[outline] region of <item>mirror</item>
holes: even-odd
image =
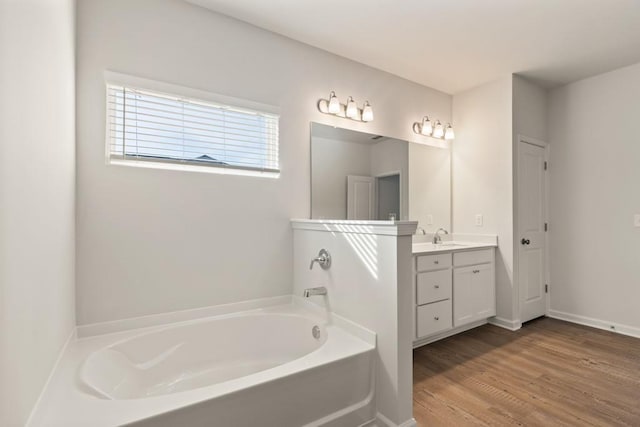
[[[439,226],[450,230],[451,218],[451,164],[450,149],[416,143],[313,123],[311,129],[311,219],[374,220],[414,220],[427,232],[434,232]]]

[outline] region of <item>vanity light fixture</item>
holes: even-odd
[[[373,111],[368,101],[365,101],[362,112],[362,121],[367,122],[373,121]]]
[[[340,103],[335,93],[335,92],[332,91],[329,98],[328,107],[328,112],[332,114],[336,114],[340,113],[341,107]]]
[[[447,124],[444,135],[444,139],[447,140],[453,140],[455,137],[454,131],[451,125],[452,124]]]
[[[438,120],[435,125],[432,136],[435,138],[442,138],[444,135],[444,128],[440,121]]]
[[[330,114],[345,118],[348,118],[357,121],[368,122],[373,121],[373,111],[371,106],[368,101],[365,102],[362,109],[358,107],[356,102],[351,95],[348,99],[346,104],[341,104],[334,91],[330,93],[329,99],[320,99],[317,105],[319,111],[325,114]]]
[[[451,124],[447,124],[446,130],[439,120],[436,120],[434,125],[428,116],[424,116],[421,122],[415,122],[412,126],[414,133],[425,136],[429,136],[440,139],[444,138],[446,140],[453,140],[455,136]]]

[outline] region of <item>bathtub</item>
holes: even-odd
[[[250,426],[359,426],[375,417],[373,373],[374,368],[375,335],[340,317],[326,314],[292,296],[287,304],[145,328],[78,339],[69,346],[53,375],[30,425],[41,426],[213,426],[235,427]]]

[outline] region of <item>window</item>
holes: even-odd
[[[278,144],[278,114],[184,96],[176,95],[130,85],[107,82],[107,152],[109,163],[177,169],[274,176],[279,175]],[[178,93],[191,90],[172,87]]]

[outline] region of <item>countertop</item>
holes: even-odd
[[[412,246],[412,251],[413,255],[424,254],[448,252],[460,251],[485,248],[493,248],[497,247],[497,244],[492,242],[475,242],[453,241],[444,241],[440,244],[426,243],[414,243]]]

